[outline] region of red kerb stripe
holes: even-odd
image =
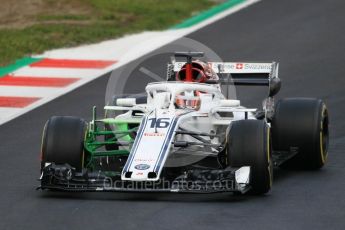
[[[40,99],[41,98],[33,97],[14,97],[0,96],[0,107],[6,107],[21,108],[25,107]]]
[[[46,87],[64,87],[69,85],[79,80],[78,78],[57,78],[39,77],[19,76],[15,76],[15,77],[6,75],[8,76],[6,76],[2,78],[0,78],[0,85],[21,86],[25,86]]]
[[[107,67],[117,62],[118,61],[108,60],[86,60],[66,59],[51,59],[47,58],[30,65],[32,67],[38,67],[59,68],[85,68],[102,69]]]

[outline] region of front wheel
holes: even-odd
[[[251,166],[250,177],[250,183],[252,187],[252,193],[257,194],[264,194],[268,192],[272,186],[273,176],[273,166],[271,156],[271,152],[270,129],[264,121],[254,120],[242,120],[238,121],[235,121],[230,124],[229,130],[227,136],[227,157],[228,165],[234,167]]]
[[[49,119],[46,123],[43,132],[41,151],[41,171],[46,163],[64,164],[68,164],[73,167],[78,171],[82,171],[84,156],[84,140],[86,129],[86,122],[82,119],[76,117],[64,116],[54,116]]]

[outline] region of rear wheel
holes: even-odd
[[[327,159],[328,151],[329,134],[328,127],[329,122],[327,109],[324,103],[320,99],[306,98],[287,98],[277,102],[275,113],[272,122],[272,129],[273,149],[276,151],[298,151],[297,155],[282,165],[286,167],[296,167],[308,169],[317,169],[322,167],[325,163]]]
[[[78,171],[82,171],[84,156],[84,140],[86,129],[86,122],[82,119],[76,117],[64,116],[54,116],[47,121],[44,128],[43,133],[41,151],[42,156],[41,163],[41,171],[46,163],[67,164],[73,167]]]
[[[235,121],[231,123],[227,138],[228,138],[227,155],[228,165],[234,167],[251,166],[250,183],[252,187],[252,193],[257,194],[263,194],[268,192],[272,186],[273,174],[273,165],[271,159],[270,129],[264,121],[254,120],[242,120],[238,121]]]

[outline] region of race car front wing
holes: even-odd
[[[186,171],[185,173],[170,180],[163,178],[158,181],[127,181],[121,180],[121,175],[103,171],[92,172],[85,170],[78,172],[72,167],[67,164],[59,165],[52,163],[47,163],[43,169],[40,179],[41,184],[37,189],[47,190],[68,191],[72,191],[76,192],[80,191],[129,192],[168,192],[191,193],[204,193],[227,192],[233,192],[246,193],[250,188],[250,166],[245,166],[240,168],[212,169],[195,169]]]

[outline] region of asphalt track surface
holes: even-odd
[[[345,19],[344,15],[345,1],[341,0],[324,1],[304,0],[287,1],[269,0],[254,5],[198,31],[188,36],[209,46],[225,60],[277,60],[281,63],[280,76],[283,80],[283,88],[278,97],[298,96],[317,97],[324,99],[329,108],[331,120],[331,147],[329,153],[329,161],[326,167],[319,171],[293,171],[279,170],[275,172],[274,187],[267,196],[255,196],[235,197],[228,194],[196,195],[168,194],[80,193],[67,194],[62,193],[35,191],[39,169],[39,158],[41,131],[45,121],[52,115],[72,115],[90,118],[92,104],[102,106],[104,102],[104,92],[109,76],[102,77],[66,95],[59,98],[0,127],[0,173],[1,177],[0,214],[0,229],[238,229],[345,229],[345,155],[345,123],[344,119],[345,109],[345,51],[344,47],[345,35]],[[240,94],[240,98],[246,103],[257,104],[256,89]],[[135,83],[136,87],[144,87],[146,82],[138,79]]]

